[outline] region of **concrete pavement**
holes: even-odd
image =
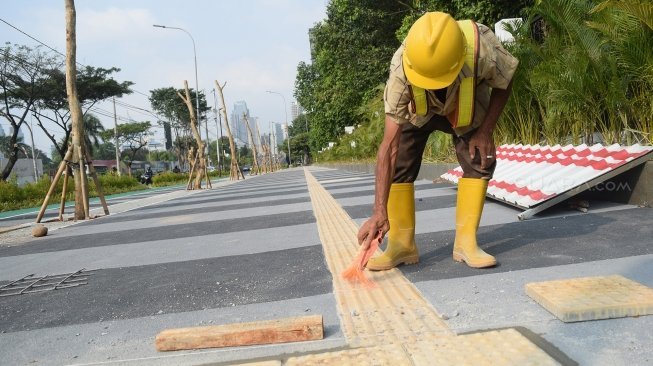
[[[245,362],[249,360],[285,360],[296,354],[337,352],[353,346],[340,309],[341,293],[330,270],[332,258],[326,258],[316,217],[314,198],[303,169],[292,169],[165,200],[163,196],[154,204],[52,231],[47,237],[20,243],[3,243],[0,249],[0,286],[28,275],[64,274],[84,268],[92,270],[87,285],[55,291],[0,297],[0,346],[4,363],[50,365],[73,364],[184,365]],[[516,209],[488,201],[478,236],[485,250],[497,257],[501,265],[488,270],[474,270],[450,260],[454,229],[455,187],[418,180],[416,184],[417,238],[421,253],[420,264],[401,268],[400,276],[410,282],[428,305],[433,307],[447,331],[459,334],[519,326],[533,333],[538,345],[561,364],[602,365],[644,365],[653,363],[653,316],[564,324],[524,294],[524,285],[530,282],[595,275],[619,274],[653,288],[652,210],[594,201],[588,214],[556,208],[530,221],[518,222]],[[321,313],[325,320],[325,340],[292,344],[160,353],[154,349],[154,335],[166,328],[229,323],[295,316]],[[374,190],[373,175],[310,167],[309,172],[356,224],[369,216]]]

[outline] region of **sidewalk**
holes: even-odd
[[[478,235],[485,250],[496,256],[501,265],[491,269],[475,270],[451,261],[456,190],[450,185],[416,181],[417,239],[421,251],[420,263],[373,276],[379,286],[371,292],[349,287],[337,274],[353,258],[356,226],[369,215],[374,192],[373,175],[310,167],[282,171],[191,194],[170,193],[168,197],[128,203],[107,217],[54,230],[46,237],[0,247],[0,286],[28,275],[64,274],[84,269],[91,271],[86,285],[60,290],[0,297],[0,350],[7,365],[115,364],[134,365],[172,365],[233,364],[264,360],[269,364],[414,364],[472,364],[473,349],[465,349],[454,356],[442,353],[469,341],[496,361],[524,356],[559,364],[602,365],[644,365],[653,363],[653,316],[570,323],[560,321],[525,294],[525,283],[617,273],[653,288],[653,248],[651,244],[653,210],[593,201],[588,214],[560,209],[521,223],[514,208],[488,201]],[[154,337],[162,329],[272,319],[321,313],[324,317],[325,339],[303,343],[161,353],[154,350]],[[496,335],[504,341],[495,345]]]

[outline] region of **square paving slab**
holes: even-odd
[[[526,293],[547,310],[564,322],[572,322],[646,315],[653,314],[653,289],[619,275],[591,277],[531,283],[525,285]]]

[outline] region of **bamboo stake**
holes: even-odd
[[[225,102],[224,100],[223,89],[226,85],[226,81],[221,87],[217,80],[215,80],[216,89],[218,92],[223,106],[221,110],[225,121],[225,126],[230,145],[231,161],[230,179],[232,180],[236,179],[237,181],[242,176],[243,180],[245,178],[240,169],[237,158],[237,152],[235,146],[234,140],[230,130]]]
[[[60,208],[59,213],[59,219],[60,221],[64,221],[63,215],[65,210],[65,205],[69,175],[69,170],[66,163],[66,169],[64,169],[64,180],[62,189],[61,200]]]
[[[54,191],[64,169],[67,165],[68,160],[72,157],[72,146],[69,146],[68,150],[59,166],[58,170],[42,204],[42,205],[36,219],[36,223],[40,223],[50,199],[51,196]]]
[[[191,169],[189,173],[189,179],[187,185],[187,190],[193,190],[194,188],[194,186],[192,182],[193,175],[197,161],[197,154],[194,154],[194,160],[191,166]]]
[[[87,147],[85,150],[85,154],[91,175],[91,176],[94,181],[98,195],[104,211],[104,215],[109,215],[109,211],[104,195],[103,190],[95,169],[92,163],[91,155]]]
[[[78,145],[76,147],[79,158],[80,180],[82,196],[82,201],[84,213],[84,219],[87,220],[90,218],[89,206],[88,187],[88,179],[86,173],[86,160],[82,153],[82,147]]]
[[[245,113],[243,113],[243,117],[248,133],[248,138],[252,146],[253,164],[252,168],[250,172],[254,172],[255,175],[258,174],[262,173],[258,163],[258,154],[252,131],[250,126],[249,121]]]
[[[187,81],[184,79],[184,86],[185,96],[178,92],[176,93],[186,105],[189,112],[191,131],[195,139],[198,146],[196,162],[199,162],[197,169],[195,180],[194,188],[201,189],[201,185],[202,179],[206,176],[205,172],[207,159],[205,159],[205,150],[204,152],[205,145],[201,138],[198,127],[197,113],[200,111],[195,111],[191,101],[191,99]]]

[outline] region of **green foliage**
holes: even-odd
[[[153,176],[152,180],[153,186],[158,187],[173,185],[186,183],[188,180],[188,173],[176,173],[169,171],[166,172],[160,173]]]
[[[351,125],[358,107],[374,94],[373,89],[387,78],[388,63],[393,53],[399,45],[394,34],[403,17],[404,6],[393,0],[365,0],[361,1],[343,0],[335,0],[330,2],[327,8],[327,19],[310,30],[313,48],[312,64],[299,63],[294,95],[307,112],[310,128],[309,144],[315,152],[341,135],[345,126]]]
[[[416,0],[406,3],[400,22],[388,27],[396,29],[397,39],[403,39],[409,28],[423,12],[437,10],[450,12],[457,19],[472,18],[491,27],[498,18],[524,16],[524,24],[509,28],[516,41],[505,46],[521,61],[513,80],[513,92],[497,126],[495,137],[498,143],[554,144],[577,143],[653,143],[653,61],[653,2],[641,0],[565,0],[529,1],[469,1]],[[312,151],[322,150],[328,141],[336,142],[335,146],[316,155],[317,161],[373,159],[384,129],[382,96],[374,85],[365,84],[357,93],[366,97],[357,99],[352,97],[357,58],[341,50],[331,50],[336,44],[323,41],[339,39],[339,32],[329,27],[336,24],[352,33],[357,33],[335,21],[341,13],[329,11],[327,21],[314,29],[315,51],[313,64],[299,64],[296,91],[300,104],[307,107],[310,130],[309,144]],[[455,160],[450,137],[444,134],[433,134],[429,139],[424,154],[425,161],[444,161]],[[349,2],[332,2],[332,10],[349,9]],[[358,126],[352,135],[343,135],[343,125]],[[382,66],[373,66],[387,74],[388,54]],[[340,64],[329,59],[336,56],[346,58]]]
[[[137,153],[147,145],[147,138],[150,134],[151,123],[148,120],[143,122],[136,122],[124,123],[117,126],[116,135],[120,146],[127,146],[128,149],[127,154],[128,161],[135,161]],[[101,133],[102,139],[108,141],[114,139],[114,131],[110,130],[106,130]]]
[[[0,181],[0,212],[26,208],[39,207],[42,203],[50,187],[51,182],[48,176],[44,176],[35,183],[29,183],[19,187],[15,179],[7,181]],[[126,176],[117,176],[108,174],[99,176],[100,181],[105,195],[108,195],[147,189],[147,187],[141,184],[134,178]],[[63,176],[55,188],[50,200],[51,204],[59,203],[63,186]],[[69,179],[68,183],[66,199],[68,202],[74,200],[74,184],[73,179]],[[88,183],[89,191],[89,197],[97,197],[96,187],[91,179]]]
[[[451,0],[412,0],[409,5],[410,10],[407,15],[403,18],[401,26],[396,33],[398,39],[403,40],[406,36],[411,26],[420,16],[426,12],[440,11],[451,14],[454,19],[472,19],[477,22],[481,23],[493,28],[494,24],[500,20],[506,18],[514,18],[521,17],[525,14],[525,10],[533,5],[534,0]]]
[[[7,156],[9,160],[0,173],[0,180],[6,180],[10,175],[18,155],[19,148],[17,135],[26,119],[36,102],[48,90],[43,86],[48,79],[41,73],[42,68],[54,67],[58,61],[44,52],[38,47],[34,49],[24,46],[7,44],[0,49],[0,101],[0,115],[10,126],[10,132],[8,136],[7,146],[9,150]]]
[[[532,10],[531,19],[538,19],[543,25],[544,41],[537,42],[528,25],[515,29],[516,42],[508,47],[521,62],[514,83],[513,95],[498,126],[501,142],[546,143],[594,143],[598,133],[604,143],[618,143],[651,142],[653,138],[653,103],[650,92],[653,85],[653,30],[640,18],[641,13],[625,11],[623,4],[637,2],[598,2],[590,0],[552,0],[539,2]],[[653,9],[649,2],[648,9]]]
[[[33,114],[39,126],[57,149],[59,154],[62,158],[67,150],[72,129],[71,116],[69,109],[66,87],[66,81],[65,70],[60,66],[56,65],[49,68],[44,68],[38,72],[44,77],[43,83],[39,87],[41,91],[35,105],[37,110]],[[104,129],[97,117],[88,115],[87,111],[100,101],[113,97],[119,97],[132,92],[130,88],[134,83],[130,81],[117,82],[111,75],[121,70],[114,67],[107,69],[87,66],[78,70],[77,81],[78,97],[84,115],[85,140],[90,147],[97,146],[97,141],[100,132]],[[52,132],[52,125],[56,125],[64,133],[63,138],[57,139],[55,135],[59,135]]]
[[[149,157],[151,161],[176,161],[177,159],[176,155],[173,152],[169,151],[152,151],[149,153]]]
[[[84,137],[85,143],[91,155],[93,156],[94,150],[99,147],[100,143],[101,134],[105,131],[104,127],[99,119],[95,115],[88,113],[83,116],[84,130],[85,135]]]
[[[173,128],[189,128],[190,124],[190,117],[188,109],[186,105],[183,101],[177,94],[178,93],[185,95],[185,90],[181,89],[176,89],[172,87],[168,87],[151,90],[149,99],[152,107],[157,113],[165,117],[171,124]],[[199,100],[200,116],[203,116],[209,109],[204,92],[200,90],[199,95]],[[196,105],[196,94],[193,89],[189,89],[191,98],[191,102],[194,108]]]
[[[94,159],[99,160],[115,160],[116,156],[115,147],[114,143],[111,141],[107,141],[99,144],[97,148],[95,148],[92,155]],[[102,135],[105,136],[107,135]]]
[[[105,195],[115,194],[139,190],[146,189],[147,187],[139,183],[136,178],[125,175],[119,176],[111,174],[107,174],[99,176],[102,188]],[[89,197],[96,197],[97,195],[95,184],[89,181]]]

